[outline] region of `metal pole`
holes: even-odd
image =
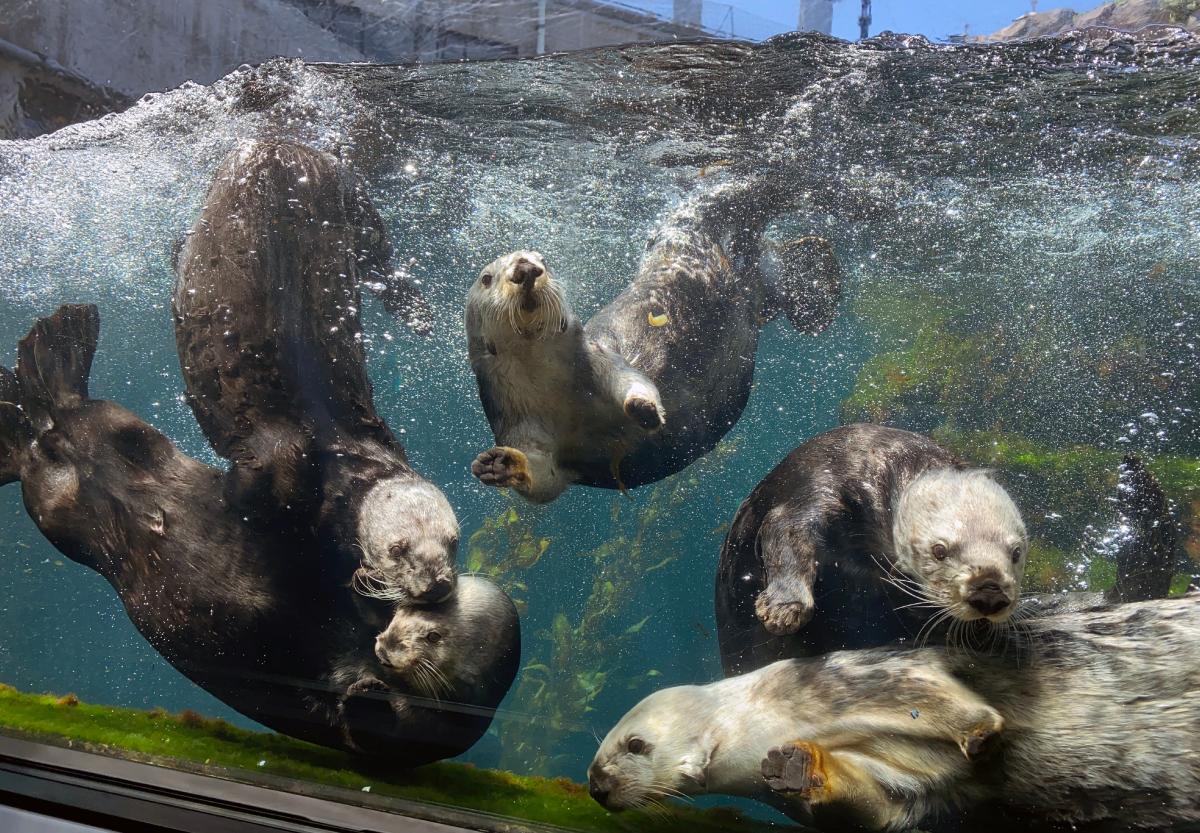
[[[860,28],[860,39],[867,39],[869,36],[869,28],[871,21],[871,0],[862,0],[861,13],[858,20]]]
[[[538,0],[537,13],[537,31],[536,54],[540,55],[545,53],[546,15],[546,4],[547,0]]]

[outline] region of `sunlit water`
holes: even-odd
[[[240,138],[281,134],[341,153],[355,164],[392,233],[397,264],[420,280],[439,314],[432,339],[411,336],[368,298],[364,322],[379,409],[406,444],[415,467],[447,491],[467,534],[511,507],[550,546],[537,565],[506,577],[523,583],[526,671],[505,703],[506,714],[466,759],[581,778],[599,735],[652,687],[719,676],[711,587],[724,526],[753,485],[793,446],[839,421],[839,407],[874,352],[905,347],[916,325],[877,314],[881,300],[924,292],[961,333],[986,333],[1010,382],[955,411],[959,428],[1016,432],[1042,443],[1200,456],[1197,355],[1200,248],[1200,42],[1179,33],[1141,36],[1095,34],[1009,47],[935,48],[920,40],[884,39],[855,46],[816,37],[784,38],[757,47],[723,44],[638,47],[540,59],[413,68],[279,65],[257,73],[252,96],[244,93],[250,70],[206,88],[193,86],[145,100],[128,112],[28,142],[0,143],[0,347],[9,357],[32,320],[64,302],[96,302],[103,320],[91,394],[118,400],[166,432],[189,453],[216,464],[184,403],[169,314],[171,242],[192,224],[217,161]],[[492,442],[468,366],[461,314],[466,289],[484,263],[514,247],[538,248],[565,283],[581,318],[597,309],[631,277],[654,225],[679,199],[732,171],[764,170],[793,184],[801,209],[778,224],[779,235],[819,233],[831,239],[846,270],[847,290],[836,325],[815,339],[776,323],[763,331],[754,393],[726,451],[683,474],[698,481],[643,534],[640,568],[655,567],[596,609],[608,657],[580,648],[558,666],[551,660],[555,623],[575,630],[594,590],[592,552],[652,504],[652,486],[621,499],[612,492],[576,487],[550,507],[534,509],[472,480],[468,463]],[[168,666],[136,633],[103,579],[51,549],[25,514],[16,485],[0,490],[0,680],[28,690],[68,691],[95,702],[232,714]],[[537,733],[526,722],[566,680],[591,699],[565,708],[560,727]],[[1038,495],[1023,507],[1059,542],[1075,540],[1088,558],[1083,525],[1049,531],[1057,506]],[[948,418],[934,407],[906,415],[907,427],[934,428]],[[634,544],[626,543],[600,560],[621,565]],[[1108,355],[1121,372],[1096,371]]]

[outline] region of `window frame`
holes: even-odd
[[[272,830],[293,833],[459,833],[496,830],[505,822],[469,812],[389,798],[362,796],[365,806],[345,803],[344,790],[300,782],[302,793],[287,790],[294,783],[279,778],[277,785],[260,785],[32,741],[0,734],[0,804],[53,817],[120,831],[184,831],[188,833],[267,833]]]

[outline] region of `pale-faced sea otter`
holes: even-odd
[[[483,484],[512,488],[534,503],[550,502],[572,483],[622,489],[661,480],[709,452],[738,420],[749,398],[760,326],[782,312],[801,333],[817,334],[832,321],[840,290],[840,270],[828,242],[815,237],[772,248],[761,236],[766,224],[780,212],[785,197],[775,185],[755,180],[727,184],[678,208],[656,235],[632,283],[585,324],[576,319],[559,284],[538,252],[520,251],[501,257],[483,269],[469,291],[466,312],[469,357],[497,445],[476,457],[471,470]],[[775,263],[773,283],[763,278],[768,262]]]
[[[833,831],[922,829],[977,830],[1191,830],[1200,822],[1200,593],[1181,598],[1111,605],[1032,619],[1013,639],[1010,649],[989,655],[943,647],[916,649],[889,647],[786,660],[708,685],[672,687],[653,693],[631,709],[604,738],[588,771],[592,797],[611,810],[646,807],[674,796],[719,793],[762,799],[801,822]]]

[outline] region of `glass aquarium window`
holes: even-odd
[[[570,830],[757,830],[797,823],[893,830],[1005,817],[1015,824],[1166,828],[1200,821],[1200,363],[1196,9],[1184,3],[1117,3],[1071,13],[1000,4],[708,3],[305,1],[195,4],[189,15],[143,0],[133,19],[82,4],[17,2],[0,27],[0,724],[5,743],[33,742],[482,830],[547,824]]]

